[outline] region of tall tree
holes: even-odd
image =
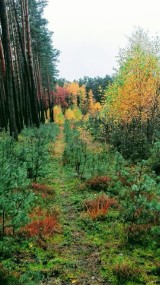
[[[18,131],[17,130],[16,120],[15,109],[14,101],[13,88],[13,65],[11,49],[10,34],[8,16],[6,2],[5,0],[0,0],[0,8],[1,6],[0,13],[0,17],[2,32],[2,41],[4,53],[5,63],[6,68],[5,73],[5,78],[4,76],[6,92],[8,107],[8,116],[9,120],[10,134],[14,136],[17,140]]]
[[[110,85],[106,93],[106,101],[103,108],[102,115],[103,119],[108,127],[107,129],[110,134],[111,140],[122,153],[127,157],[132,157],[134,159],[147,157],[150,145],[155,141],[155,137],[159,128],[160,104],[160,94],[159,90],[160,74],[160,65],[158,43],[155,39],[150,39],[147,33],[145,33],[142,29],[138,29],[132,36],[129,41],[129,44],[126,49],[120,51],[119,60],[119,69],[112,85]]]
[[[37,100],[38,100],[37,96],[37,92],[35,82],[34,74],[33,59],[32,49],[31,42],[30,24],[29,19],[29,13],[28,0],[25,0],[25,16],[26,24],[27,42],[27,47],[28,61],[30,74],[31,78],[30,77],[31,83],[31,88],[32,92],[31,101],[32,114],[33,124],[35,124],[38,128],[39,124],[38,107]]]
[[[103,99],[106,89],[111,82],[112,84],[113,79],[108,75],[107,75],[103,78],[98,76],[93,78],[86,76],[83,77],[85,78],[79,79],[79,84],[80,86],[85,85],[86,87],[86,89],[87,95],[91,89],[92,90],[94,98],[96,101],[101,102]]]
[[[57,74],[56,63],[59,52],[53,48],[51,37],[53,35],[48,31],[47,24],[47,20],[43,18],[43,10],[47,3],[47,0],[1,0],[0,4],[0,84],[0,128],[10,129],[10,134],[16,138],[19,131],[20,132],[24,125],[28,126],[32,124],[38,127],[41,119],[41,121],[44,122],[45,103],[47,99],[45,98],[47,93],[50,109],[52,109],[52,105],[53,99],[50,90],[53,90],[55,83],[55,78]]]

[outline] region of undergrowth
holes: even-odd
[[[48,150],[44,163],[39,165],[38,175],[35,180],[34,160],[37,156],[29,154],[26,164],[27,169],[33,159],[32,170],[34,175],[26,174],[29,181],[26,185],[26,191],[32,192],[36,200],[26,213],[27,220],[22,225],[17,227],[15,233],[9,232],[0,237],[0,281],[3,285],[7,284],[11,285],[17,283],[17,285],[28,284],[55,284],[62,285],[77,284],[106,285],[160,284],[160,250],[159,246],[160,228],[160,202],[159,179],[153,171],[153,165],[151,159],[134,164],[130,161],[125,160],[119,153],[109,148],[106,144],[101,146],[94,144],[98,147],[97,152],[93,148],[93,141],[90,135],[84,139],[82,135],[83,126],[66,123],[59,133],[57,129],[53,142],[50,135],[44,150]],[[23,133],[20,138],[19,147],[29,142],[31,138],[36,140],[33,130],[30,138],[29,133],[27,139]],[[20,152],[20,160],[24,159],[26,155]],[[43,148],[40,148],[40,155]],[[43,165],[45,169],[43,174]]]

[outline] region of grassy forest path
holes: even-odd
[[[59,285],[61,284],[90,285],[106,284],[100,276],[98,271],[99,255],[97,244],[90,232],[86,232],[86,221],[82,218],[84,209],[84,201],[87,197],[85,191],[81,191],[81,181],[72,174],[73,170],[63,166],[63,152],[65,147],[63,129],[61,129],[54,146],[53,154],[52,175],[52,183],[55,193],[55,208],[58,214],[61,227],[60,233],[56,234],[52,241],[52,243],[56,256],[54,262],[55,264],[53,274],[54,277],[48,282],[43,284],[55,284]],[[91,223],[91,232],[93,226]]]
[[[62,128],[60,128],[60,132],[54,145],[51,166],[52,170],[49,179],[49,184],[53,186],[54,196],[52,205],[54,210],[57,215],[60,226],[60,231],[54,234],[47,243],[48,244],[47,253],[48,256],[47,265],[43,270],[47,270],[48,281],[43,282],[42,285],[109,285],[113,284],[140,285],[144,284],[148,285],[155,284],[159,284],[159,277],[152,274],[148,274],[148,268],[153,268],[153,258],[156,265],[160,257],[151,249],[142,248],[138,245],[133,247],[127,246],[124,226],[117,218],[119,214],[116,208],[111,208],[107,214],[95,219],[90,218],[86,211],[85,204],[85,200],[93,201],[97,197],[109,193],[101,191],[94,191],[85,187],[85,183],[77,177],[74,168],[68,165],[64,165],[63,160],[63,155],[65,147],[65,136]],[[87,148],[93,153],[102,152],[102,144],[93,141],[92,137],[88,131],[81,129],[81,139],[87,143]]]

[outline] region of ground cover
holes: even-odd
[[[39,231],[37,236],[26,236],[26,234],[18,234],[14,237],[7,235],[1,241],[1,279],[2,284],[25,284],[29,285],[36,284],[47,285],[51,284],[60,285],[62,284],[93,285],[105,284],[103,285],[121,284],[131,285],[138,284],[160,284],[160,251],[157,239],[153,240],[150,233],[142,233],[141,237],[138,241],[134,238],[132,242],[128,241],[125,229],[124,220],[121,215],[122,205],[120,203],[120,197],[117,192],[129,188],[132,181],[128,181],[125,176],[119,176],[121,181],[118,181],[117,175],[122,169],[126,172],[128,168],[117,157],[112,155],[108,160],[108,168],[107,175],[111,180],[104,184],[106,180],[101,178],[96,182],[95,177],[105,177],[96,172],[100,168],[95,168],[95,172],[88,170],[88,174],[86,175],[87,168],[89,164],[85,163],[85,170],[82,176],[75,171],[74,163],[64,163],[64,153],[67,143],[65,139],[65,129],[62,127],[54,144],[50,143],[50,170],[48,175],[38,179],[32,190],[40,192],[42,199],[38,200],[36,206],[43,210],[43,213],[38,212],[43,218],[44,221],[46,217],[54,217],[56,224],[50,223],[45,226],[45,231]],[[98,143],[93,147],[94,141],[88,132],[84,140],[87,148],[92,153],[97,153],[95,148],[97,147],[99,152],[103,151]],[[93,176],[95,180],[90,180]],[[103,202],[99,199],[103,197]],[[83,129],[80,133],[84,134]],[[84,137],[81,135],[82,141]]]

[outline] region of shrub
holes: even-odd
[[[118,284],[123,284],[127,281],[131,280],[135,280],[138,276],[139,274],[139,270],[134,266],[136,265],[126,261],[124,261],[120,263],[118,263],[113,265],[112,270],[113,272],[116,276],[118,280]]]
[[[148,160],[149,164],[151,168],[155,173],[155,174],[159,176],[160,174],[160,143],[158,140],[153,146],[151,150],[150,149],[150,154],[151,154],[149,159]]]
[[[159,225],[160,221],[159,215],[160,209],[160,201],[159,190],[155,181],[152,177],[145,173],[145,161],[139,164],[133,169],[128,173],[130,180],[131,186],[123,188],[119,191],[120,205],[121,203],[120,211],[120,215],[122,219],[125,226],[125,232],[127,236],[127,240],[131,242],[138,242],[146,239],[142,239],[143,235],[151,230],[155,225]]]
[[[32,183],[32,188],[36,194],[42,194],[40,195],[44,198],[48,196],[49,195],[53,195],[54,192],[53,191],[52,187],[48,185],[36,183]]]
[[[24,129],[22,133],[25,137],[25,140],[21,148],[21,154],[20,152],[19,158],[21,161],[25,161],[27,169],[27,174],[29,179],[36,181],[38,177],[46,177],[46,176],[49,172],[50,155],[49,150],[49,144],[50,142],[54,143],[59,130],[55,125],[46,124],[45,126],[41,126],[39,129],[35,128]]]
[[[24,231],[28,237],[39,236],[52,236],[55,231],[55,229],[57,225],[57,219],[54,217],[48,216],[48,214],[45,218],[38,220],[33,221],[25,227]]]
[[[27,172],[26,165],[25,161],[21,160],[20,157],[21,150],[19,144],[7,135],[2,133],[0,137],[0,198],[0,231],[2,235],[6,234],[10,234],[12,228],[12,234],[14,234],[15,230],[24,225],[28,221],[27,218],[28,213],[34,204],[35,200],[35,196],[33,192],[28,190],[29,180],[27,177]]]
[[[115,199],[111,198],[108,197],[103,195],[103,196],[98,197],[92,200],[86,201],[85,200],[85,204],[86,210],[88,214],[92,219],[96,219],[97,217],[106,215],[110,207],[117,204]]]
[[[149,153],[150,142],[149,141],[147,137],[147,126],[142,124],[137,118],[137,120],[133,119],[130,123],[126,124],[122,124],[116,125],[113,122],[109,136],[109,141],[114,147],[117,150],[122,154],[125,159],[130,159],[133,161],[139,161],[148,157]]]
[[[0,266],[0,284],[5,285],[11,285],[15,284],[19,285],[17,284],[21,285],[20,284],[17,278],[15,277],[17,276],[13,276],[8,273],[7,270],[5,270],[2,266],[1,264]],[[16,275],[15,273],[14,275]]]
[[[90,179],[86,181],[86,186],[90,188],[92,190],[97,190],[101,191],[102,190],[106,190],[108,188],[111,181],[111,180],[112,179],[107,176],[97,176],[93,177]]]
[[[31,221],[31,222],[21,229],[21,232],[25,234],[28,237],[32,237],[36,236],[39,237],[48,236],[52,236],[53,234],[57,229],[58,228],[58,224],[57,217],[51,215],[47,213],[45,213],[45,211],[39,208],[38,208],[30,215]]]
[[[63,164],[69,164],[75,169],[76,173],[81,178],[85,170],[85,165],[86,167],[88,153],[87,148],[87,143],[85,142],[81,139],[79,131],[77,129],[73,128],[72,130],[70,126],[67,122],[65,125],[65,138],[66,144],[65,149],[63,155]]]

